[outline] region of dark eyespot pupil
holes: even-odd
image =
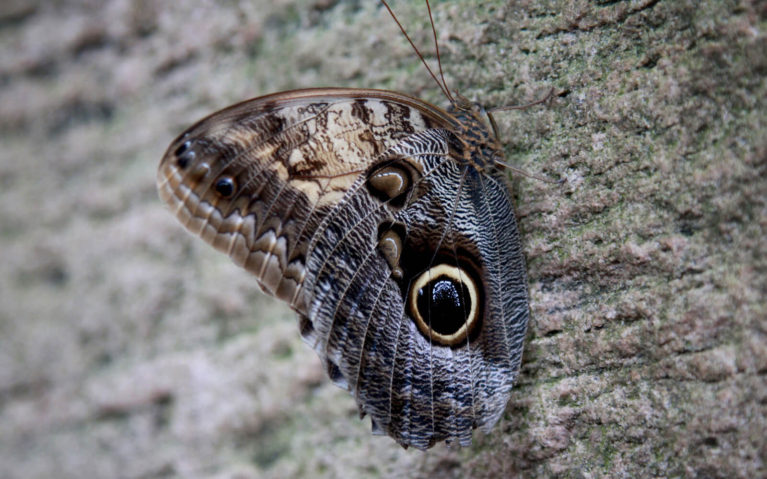
[[[188,140],[183,143],[176,149],[174,153],[177,157],[181,155],[185,152],[190,148],[192,143],[191,140]]]
[[[192,140],[188,140],[183,143],[175,150],[174,154],[177,159],[177,164],[181,169],[185,169],[194,159],[195,155],[194,151],[190,149],[192,145]]]
[[[471,301],[469,295],[461,285],[449,278],[439,277],[432,281],[425,287],[418,291],[417,303],[419,312],[436,333],[447,335],[453,334],[461,328],[466,321],[471,309]]]
[[[216,192],[223,197],[227,197],[231,196],[234,192],[234,183],[232,179],[228,177],[224,177],[217,180],[215,187]]]

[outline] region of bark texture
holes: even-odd
[[[348,394],[329,383],[310,349],[301,344],[292,312],[258,292],[255,281],[201,241],[186,234],[155,197],[154,172],[167,143],[183,128],[207,113],[242,99],[291,88],[335,85],[395,89],[444,104],[439,92],[382,7],[373,1],[281,0],[159,2],[123,0],[5,1],[0,8],[0,477],[88,477],[758,477],[767,475],[767,20],[764,1],[442,1],[433,6],[449,87],[490,107],[528,102],[556,89],[550,105],[497,115],[509,163],[528,172],[568,180],[563,186],[516,177],[515,191],[530,279],[532,317],[520,380],[502,421],[489,436],[475,433],[475,445],[463,450],[405,451],[387,437],[371,437]],[[427,14],[420,2],[397,2],[393,8],[429,59],[433,58]]]

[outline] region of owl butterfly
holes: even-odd
[[[331,380],[353,394],[362,416],[370,415],[374,433],[386,433],[402,445],[426,449],[441,440],[467,447],[476,426],[488,431],[503,413],[518,372],[529,312],[524,261],[499,141],[482,120],[485,110],[461,97],[451,96],[442,76],[440,81],[423,61],[452,104],[445,110],[401,93],[369,89],[318,88],[277,93],[235,104],[198,122],[172,142],[160,164],[157,178],[159,194],[184,226],[255,275],[262,290],[287,302],[298,313],[301,336],[317,351]]]

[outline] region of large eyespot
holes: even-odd
[[[217,180],[214,186],[215,190],[220,196],[224,198],[228,198],[232,196],[235,192],[236,188],[235,182],[233,178],[228,176],[223,176]]]
[[[465,342],[467,338],[480,322],[480,294],[474,278],[466,270],[447,264],[440,264],[427,269],[412,282],[408,296],[409,309],[421,332],[434,342],[449,346],[458,345]]]

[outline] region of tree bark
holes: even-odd
[[[761,477],[767,475],[767,169],[767,5],[757,1],[580,1],[442,2],[432,5],[448,86],[488,107],[527,103],[555,90],[547,105],[496,115],[510,165],[535,175],[567,180],[562,186],[512,174],[528,269],[532,314],[521,374],[503,419],[488,436],[475,432],[473,447],[459,451],[440,445],[425,453],[402,449],[387,437],[372,437],[349,395],[328,382],[313,351],[301,344],[292,312],[259,292],[255,280],[182,229],[156,198],[154,174],[161,155],[174,136],[198,118],[236,101],[294,87],[341,86],[393,89],[447,104],[384,9],[375,2],[298,1],[168,2],[113,0],[92,3],[69,0],[56,2],[7,1],[0,8],[0,185],[0,476],[5,477],[509,477]],[[393,8],[430,62],[434,58],[427,12],[419,2],[398,2]]]

